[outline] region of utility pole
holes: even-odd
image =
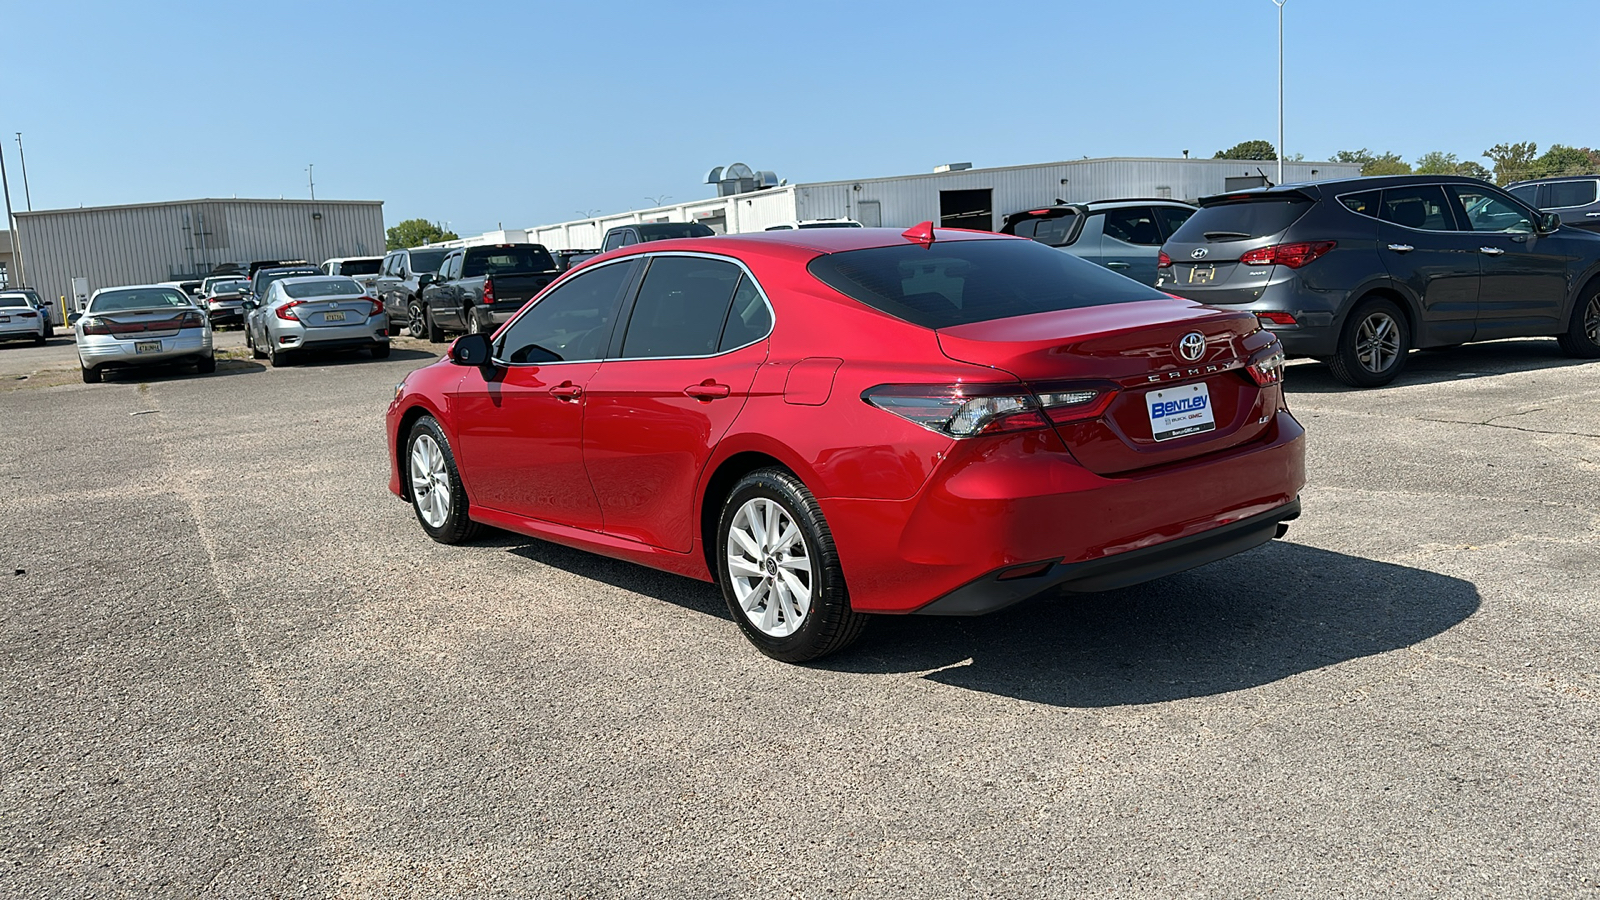
[[[3,152],[0,152],[0,190],[3,190],[6,213],[6,219],[13,263],[16,272],[8,272],[8,287],[20,287],[25,285],[22,256],[9,194],[9,187],[4,165]]]
[[[25,158],[22,141],[22,135],[19,131],[16,135],[16,141],[19,147],[19,157],[24,184],[27,209],[30,213],[32,211],[31,202],[31,193],[28,186],[28,181]]]
[[[310,190],[310,198],[313,202],[315,199],[314,180],[314,164],[309,164],[306,170],[308,173],[308,182]]]
[[[1278,47],[1279,53],[1278,92],[1277,184],[1284,184],[1284,159],[1285,155],[1284,144],[1284,61],[1283,38],[1283,11],[1286,0],[1271,0],[1278,7]]]

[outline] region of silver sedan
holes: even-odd
[[[264,298],[247,300],[246,342],[257,358],[267,358],[273,367],[287,364],[295,355],[307,350],[368,349],[375,359],[389,356],[388,320],[381,301],[366,295],[363,287],[352,278],[341,276],[305,276],[285,278],[272,282]]]
[[[84,313],[71,315],[83,379],[87,383],[100,383],[105,369],[162,363],[193,362],[200,374],[215,372],[212,329],[206,315],[179,289],[159,284],[100,289],[93,294]]]

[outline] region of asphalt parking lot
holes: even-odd
[[[81,385],[69,339],[41,347],[0,345],[3,630],[0,640],[0,894],[17,897],[878,897],[1563,897],[1600,895],[1600,424],[1600,364],[1568,361],[1550,340],[1511,341],[1416,355],[1395,387],[1348,391],[1312,362],[1290,367],[1289,401],[1309,430],[1310,484],[1289,537],[1244,555],[1135,589],[1037,603],[983,619],[882,619],[850,653],[804,668],[760,657],[731,624],[714,587],[502,533],[466,549],[434,545],[386,488],[382,412],[403,373],[432,359],[433,345],[405,340],[385,362],[352,355],[271,370],[239,353],[211,376],[155,371]]]

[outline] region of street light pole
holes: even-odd
[[[3,152],[0,152],[0,191],[3,191],[6,214],[6,220],[11,252],[11,266],[7,271],[8,287],[18,287],[25,286],[20,248],[9,193],[9,186],[4,165]]]
[[[1283,9],[1287,0],[1271,0],[1278,7],[1278,46],[1279,54],[1278,95],[1277,185],[1284,183],[1284,68],[1283,31]]]
[[[27,210],[31,213],[31,192],[28,186],[28,181],[25,158],[22,141],[22,135],[19,131],[16,135],[16,141],[19,147],[19,157],[24,185]]]

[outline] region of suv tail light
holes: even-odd
[[[490,305],[496,302],[495,297],[492,276],[487,276],[484,281],[482,293],[483,300],[483,304]]]
[[[274,309],[274,313],[278,318],[288,321],[299,321],[297,314],[293,311],[295,307],[302,305],[302,301],[295,300]]]
[[[1172,266],[1172,261],[1169,255],[1163,250],[1158,253],[1158,268],[1168,268]]]
[[[1246,371],[1258,387],[1265,387],[1282,383],[1286,358],[1280,343],[1275,340],[1269,346],[1255,355],[1246,367]]]
[[[1096,417],[1102,413],[1115,395],[1116,388],[1110,385],[1073,383],[1029,386],[1013,384],[908,385],[880,385],[863,392],[862,399],[873,406],[895,414],[925,428],[958,438],[1044,428],[1053,423],[1061,423]]]
[[[1241,256],[1239,262],[1245,265],[1283,265],[1293,269],[1297,269],[1315,260],[1328,252],[1336,246],[1335,241],[1315,241],[1272,245],[1249,251]]]

